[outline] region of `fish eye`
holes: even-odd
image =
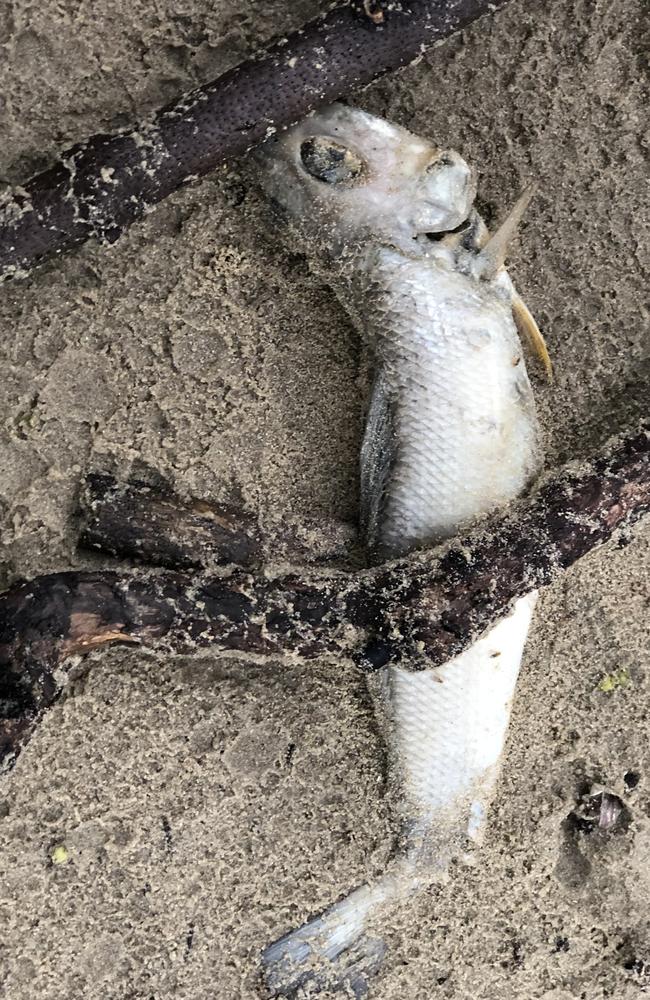
[[[312,176],[318,180],[333,185],[348,184],[354,181],[363,173],[364,163],[358,155],[345,146],[327,137],[322,136],[307,138],[300,146],[300,159],[305,170]]]

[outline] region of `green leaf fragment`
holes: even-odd
[[[65,844],[59,844],[52,848],[50,853],[50,857],[53,864],[60,865],[67,863],[70,857],[69,852]]]
[[[618,670],[604,676],[598,684],[598,690],[605,693],[609,693],[617,689],[627,687],[631,682],[631,676],[627,667],[623,667]]]

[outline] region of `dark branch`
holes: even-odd
[[[234,564],[241,566],[257,565],[262,559],[262,549],[256,517],[222,504],[200,500],[183,501],[171,491],[153,487],[141,481],[121,483],[111,476],[94,474],[87,478],[81,499],[84,524],[80,539],[81,546],[99,549],[112,555],[175,569],[205,568],[210,566]]]
[[[515,599],[551,582],[560,572],[650,511],[650,421],[589,463],[571,467],[544,483],[531,498],[448,546],[361,573],[295,574],[271,579],[238,571],[229,577],[143,569],[130,574],[74,572],[49,575],[17,585],[0,598],[0,756],[15,758],[40,716],[60,691],[62,668],[69,657],[114,641],[136,643],[177,652],[207,648],[276,657],[289,652],[309,659],[327,653],[356,658],[370,668],[401,659],[415,668],[436,665],[457,654],[507,611]]]
[[[68,150],[49,170],[32,178],[0,208],[0,279],[26,275],[36,262],[94,238],[110,243],[151,207],[192,179],[203,176],[224,161],[238,155],[300,119],[316,107],[350,93],[384,73],[406,65],[420,55],[423,49],[507,2],[503,0],[414,0],[400,4],[352,0],[325,15],[209,84],[181,98],[131,130],[112,135],[97,135]]]
[[[234,564],[240,567],[255,567],[264,561],[265,552],[270,548],[276,561],[281,559],[293,563],[336,563],[350,569],[351,562],[359,566],[354,525],[337,522],[324,531],[322,522],[295,519],[287,515],[270,536],[262,538],[257,517],[227,505],[201,499],[183,500],[165,484],[153,486],[141,481],[120,482],[110,475],[93,473],[85,482],[80,501],[82,522],[80,545],[141,563],[175,569],[205,569]]]

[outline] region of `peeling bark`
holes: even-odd
[[[67,658],[117,640],[181,653],[206,648],[276,657],[289,654],[309,659],[325,654],[357,659],[368,670],[402,658],[422,668],[439,664],[458,654],[507,611],[516,598],[550,583],[581,557],[609,540],[615,531],[629,527],[650,510],[650,421],[645,421],[634,433],[621,438],[593,461],[574,465],[542,483],[531,497],[440,549],[416,553],[394,563],[358,573],[295,573],[274,578],[237,571],[227,577],[145,569],[129,573],[101,572],[60,572],[17,584],[0,597],[0,760],[11,764],[29,738],[40,717],[62,689]]]
[[[98,134],[66,151],[53,166],[16,189],[0,207],[0,280],[26,276],[37,262],[94,238],[113,244],[125,229],[172,192],[304,117],[310,111],[366,85],[380,75],[411,63],[429,46],[505,4],[508,0],[411,0],[407,3],[353,1],[339,6],[209,84],[178,99],[132,129],[112,135]]]

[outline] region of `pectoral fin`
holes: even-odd
[[[553,381],[553,367],[544,338],[534,318],[520,296],[515,292],[512,299],[512,311],[514,320],[520,335],[525,342],[544,367],[548,380]]]
[[[366,421],[366,427],[360,457],[360,521],[361,531],[368,548],[372,549],[378,542],[379,527],[386,488],[393,460],[393,418],[391,401],[385,378],[380,369],[376,374]]]

